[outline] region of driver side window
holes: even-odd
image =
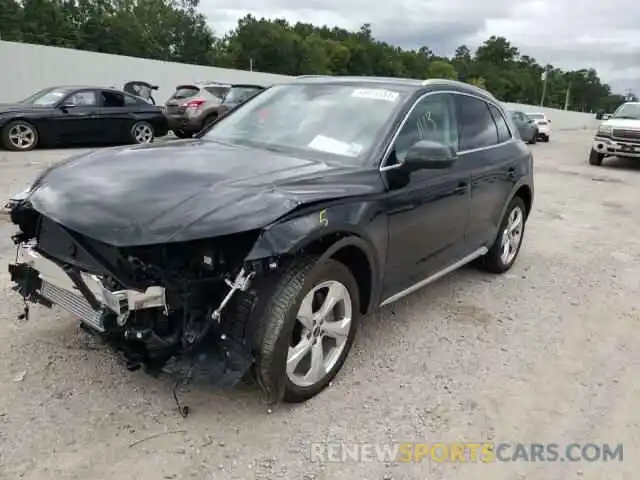
[[[458,129],[454,99],[450,93],[435,93],[426,96],[418,102],[400,131],[394,144],[395,159],[389,163],[403,162],[409,149],[417,142],[423,140],[429,140],[438,142],[451,147],[456,151],[458,150]]]
[[[72,105],[79,106],[96,106],[97,102],[96,93],[93,91],[81,91],[73,94],[68,97],[67,102]]]

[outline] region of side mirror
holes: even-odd
[[[407,153],[403,163],[412,171],[423,169],[445,169],[450,167],[457,160],[457,156],[454,150],[450,147],[442,143],[428,140],[421,140],[412,146]]]
[[[552,123],[552,122],[549,118],[548,121],[547,119],[548,123]]]

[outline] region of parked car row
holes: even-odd
[[[521,138],[526,142],[530,144],[535,144],[538,140],[542,140],[544,142],[549,142],[551,134],[551,120],[547,118],[545,114],[537,112],[527,113],[520,111],[511,111],[510,114],[519,131]]]
[[[19,232],[11,237],[18,246],[17,260],[8,267],[12,283],[25,300],[60,306],[79,318],[85,328],[123,352],[130,370],[144,367],[185,380],[232,384],[251,372],[270,402],[307,400],[323,390],[342,367],[354,341],[360,318],[413,292],[472,261],[497,275],[512,269],[521,248],[534,197],[533,155],[518,135],[511,116],[490,92],[458,81],[370,77],[308,77],[275,85],[222,117],[196,140],[142,148],[107,149],[79,155],[42,173],[9,212]],[[178,88],[181,103],[195,97]]]
[[[221,116],[264,89],[265,85],[206,82],[178,86],[164,106],[157,106],[153,94],[159,87],[143,81],[126,82],[122,89],[91,86],[64,86],[48,87],[16,103],[0,105],[0,143],[4,148],[15,151],[28,151],[40,146],[106,145],[111,144],[150,143],[156,138],[166,136],[171,130],[178,138],[188,138],[206,128]]]

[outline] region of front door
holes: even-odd
[[[399,133],[383,172],[389,186],[385,207],[389,220],[389,237],[383,294],[385,298],[407,288],[459,259],[464,253],[464,237],[470,205],[470,180],[468,172],[457,164],[446,170],[421,170],[408,174],[401,167],[393,168],[401,163],[409,148],[419,140],[435,140],[458,150],[458,130],[454,97],[450,94],[436,92],[423,96],[417,103]]]
[[[99,126],[98,111],[98,99],[96,90],[88,89],[74,92],[61,101],[54,123],[54,134],[58,141],[65,143],[74,144],[92,143],[99,139],[101,134]]]

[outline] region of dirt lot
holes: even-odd
[[[257,390],[250,386],[227,392],[190,389],[180,395],[193,411],[185,420],[178,416],[169,383],[125,370],[119,360],[79,330],[77,321],[60,312],[33,308],[30,321],[17,320],[22,304],[7,288],[7,274],[1,271],[0,356],[0,477],[8,479],[158,480],[163,479],[326,479],[366,480],[515,479],[566,480],[575,479],[636,479],[640,461],[633,453],[640,441],[640,311],[640,165],[618,162],[602,168],[587,166],[590,132],[557,133],[550,143],[534,145],[537,196],[520,257],[510,274],[497,278],[466,268],[366,319],[346,366],[330,389],[303,406],[280,406],[270,413],[261,403]],[[355,462],[318,464],[309,461],[310,442],[351,442],[462,441],[466,442],[625,443],[624,462],[585,462],[465,464]],[[18,154],[0,153],[0,197],[22,188],[46,165],[72,154],[69,150]],[[0,228],[0,254],[4,265],[15,253],[8,237],[12,229],[3,219]]]

